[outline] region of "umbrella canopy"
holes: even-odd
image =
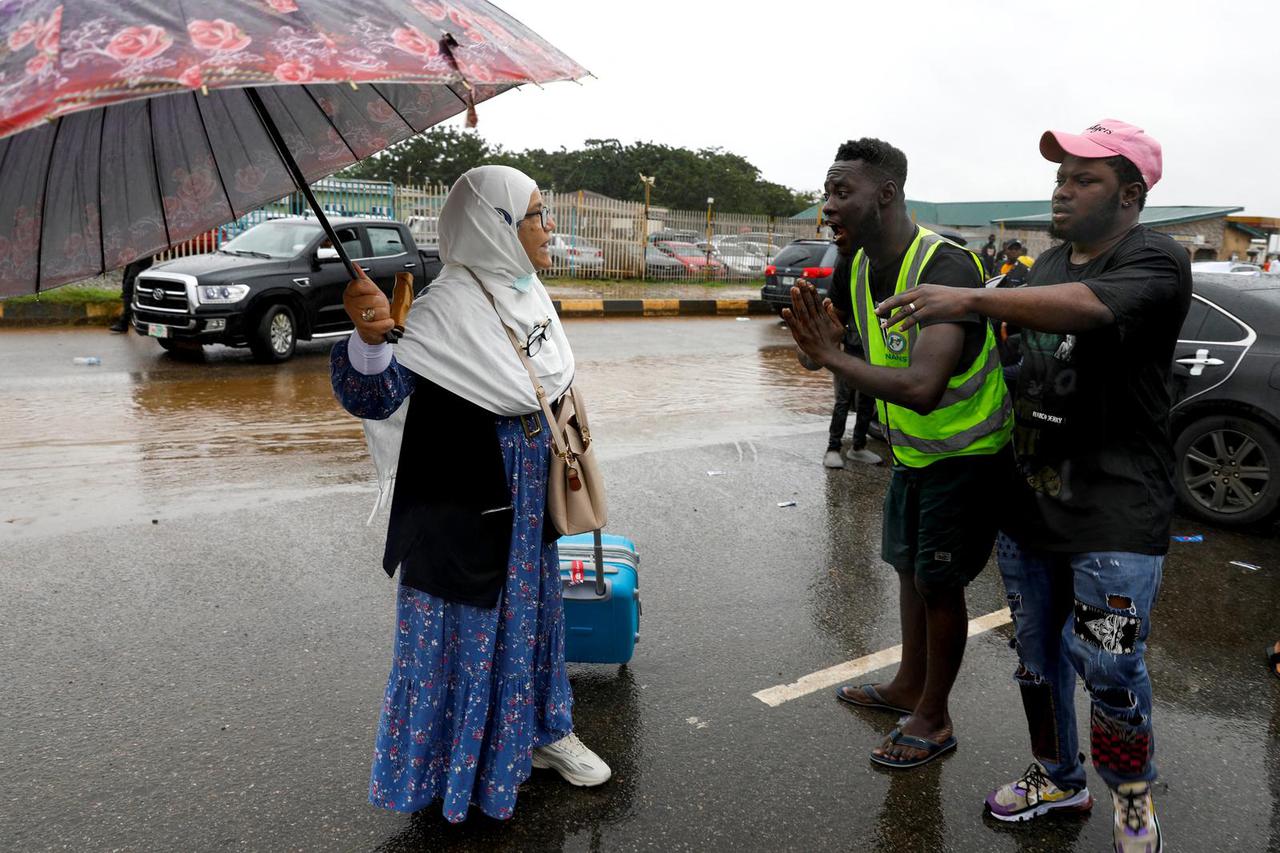
[[[503,11],[479,0],[344,0],[245,0],[197,4],[112,0],[0,0],[0,296],[30,293],[97,274],[166,249],[294,191],[291,158],[306,182],[322,178],[516,85],[583,78],[588,72]]]

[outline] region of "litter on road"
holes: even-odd
[[[1182,543],[1196,543],[1203,542],[1204,538],[1202,534],[1195,534],[1193,535],[1175,535],[1171,537],[1172,541]]]
[[[790,501],[779,502],[777,505],[779,508],[794,507],[798,504],[794,500]]]
[[[1261,566],[1241,561],[1230,561],[1230,565],[1238,567],[1252,572],[1260,570]]]

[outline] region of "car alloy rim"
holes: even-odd
[[[1246,434],[1235,430],[1223,428],[1204,433],[1192,442],[1181,462],[1183,480],[1189,492],[1198,503],[1216,513],[1230,515],[1247,511],[1258,503],[1270,483],[1270,464],[1261,446]]]
[[[281,311],[272,319],[270,327],[270,336],[273,349],[277,354],[282,354],[288,351],[291,344],[293,335],[291,322],[288,316]]]

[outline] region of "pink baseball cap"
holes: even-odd
[[[1041,154],[1049,161],[1061,163],[1067,154],[1083,158],[1105,158],[1118,155],[1126,158],[1136,166],[1149,191],[1162,176],[1162,150],[1160,144],[1140,128],[1115,119],[1104,119],[1088,128],[1079,135],[1058,131],[1047,131],[1042,135],[1039,145]]]

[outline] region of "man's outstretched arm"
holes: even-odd
[[[974,313],[1022,327],[1050,333],[1078,333],[1110,325],[1116,321],[1112,310],[1102,302],[1090,287],[1080,281],[1029,288],[959,288],[925,284],[893,296],[881,303],[876,310],[883,326],[894,327],[900,323],[903,331],[923,322],[934,323],[952,321]]]

